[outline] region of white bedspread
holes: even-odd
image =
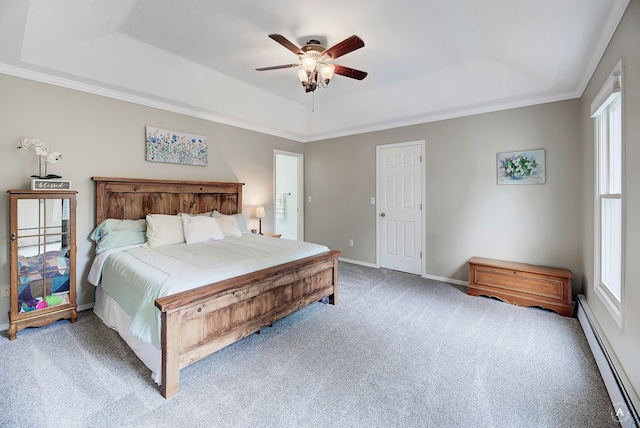
[[[160,348],[159,310],[154,306],[155,299],[225,279],[328,251],[326,246],[291,240],[273,238],[252,234],[244,234],[240,237],[228,237],[223,240],[191,245],[181,244],[163,246],[152,249],[144,247],[131,248],[110,254],[103,262],[102,268],[92,267],[94,277],[101,277],[101,285],[106,292],[119,303],[131,317],[130,333],[141,340]],[[93,264],[98,264],[103,261],[96,259]]]

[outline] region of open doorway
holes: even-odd
[[[303,190],[303,154],[274,150],[274,156],[275,173],[274,176],[274,208],[275,232],[283,238],[304,241]]]

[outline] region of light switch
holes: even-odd
[[[375,205],[375,197],[371,197],[371,205]]]

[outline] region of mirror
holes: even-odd
[[[69,250],[70,240],[69,199],[44,199],[20,199],[17,206],[18,226],[17,230],[18,262],[19,273],[18,278],[18,303],[20,312],[27,312],[69,302],[70,261]]]

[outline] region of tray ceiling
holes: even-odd
[[[505,0],[399,1],[366,0],[307,2],[280,0],[264,2],[195,0],[190,1],[156,0],[43,0],[17,1],[1,0],[0,5],[0,72],[148,105],[304,142],[485,112],[580,97],[626,7],[629,0],[551,0],[519,1]],[[340,58],[337,63],[370,73],[363,82],[336,75],[327,89],[317,89],[314,95],[305,93],[296,75],[297,68],[256,73],[255,68],[297,62],[296,56],[266,36],[277,32],[300,46],[313,37],[330,46],[356,33],[365,41],[365,47]]]

